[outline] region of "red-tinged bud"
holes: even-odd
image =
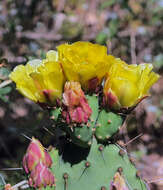
[[[86,123],[88,120],[88,115],[86,114],[85,113],[81,107],[77,107],[76,109],[70,110],[70,113],[69,111],[71,118],[71,120],[74,121],[78,123],[82,123],[82,122]]]
[[[82,92],[81,86],[79,82],[66,82],[64,90],[63,98],[63,102],[65,106],[65,108],[62,114],[64,115],[62,116],[66,119],[67,123],[73,122],[80,123],[86,123],[91,115],[92,113],[92,111],[85,96],[83,90]]]
[[[103,98],[103,104],[107,107],[111,108],[116,107],[118,109],[120,106],[118,99],[116,96],[117,95],[113,95],[115,94],[110,90],[111,91],[106,92],[104,97]]]
[[[88,90],[92,92],[94,92],[98,91],[99,79],[97,77],[93,77],[95,78],[89,80],[88,83]]]
[[[52,164],[52,160],[50,156],[46,150],[45,152],[45,165],[49,168],[50,168]]]
[[[23,166],[25,170],[26,174],[27,173],[31,172],[40,161],[42,161],[43,165],[44,164],[46,165],[44,166],[51,167],[52,163],[52,161],[49,154],[47,153],[41,143],[37,139],[33,138],[32,139],[32,140],[23,159]]]
[[[55,183],[54,176],[50,170],[41,162],[39,162],[31,173],[29,179],[29,185],[32,187],[36,188],[40,188],[44,187],[45,188],[47,186],[53,186]]]

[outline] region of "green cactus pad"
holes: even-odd
[[[96,140],[94,139],[92,144],[91,149],[86,149],[78,148],[79,154],[73,150],[73,148],[69,146],[64,148],[66,153],[64,153],[59,156],[58,151],[53,149],[50,154],[53,160],[52,172],[55,176],[56,184],[56,190],[78,190],[82,189],[89,190],[99,190],[104,189],[101,187],[105,187],[106,190],[110,190],[110,185],[112,182],[116,172],[121,168],[121,175],[122,175],[126,185],[129,190],[147,190],[145,183],[136,175],[137,171],[134,166],[129,160],[125,150],[123,155],[119,153],[121,149],[117,145],[111,144],[105,147],[101,144],[97,144]],[[84,157],[81,159],[81,155]],[[46,188],[47,190],[52,188]],[[67,157],[67,159],[64,158]]]
[[[124,119],[119,115],[112,112],[107,112],[104,110],[102,110],[99,115],[96,125],[96,129],[95,134],[96,138],[101,141],[105,141],[109,139],[117,132],[118,132],[118,131],[122,124]]]

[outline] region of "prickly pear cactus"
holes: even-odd
[[[158,80],[159,76],[152,71],[152,64],[129,65],[118,58],[107,54],[107,47],[87,42],[77,42],[73,44],[63,44],[57,47],[58,52],[52,50],[48,52],[45,60],[35,60],[28,62],[25,66],[21,65],[17,66],[11,74],[10,77],[16,84],[18,90],[25,96],[38,104],[44,109],[49,110],[49,115],[55,125],[54,133],[59,134],[57,145],[49,152],[45,150],[39,141],[33,138],[23,159],[23,166],[27,175],[29,186],[36,189],[77,190],[81,189],[88,190],[146,190],[146,184],[141,178],[139,173],[131,161],[126,150],[114,142],[114,135],[117,134],[124,121],[127,114],[137,106],[139,102],[149,95],[148,91],[151,86]]]

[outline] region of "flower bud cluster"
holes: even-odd
[[[29,176],[29,184],[31,187],[40,188],[48,186],[46,185],[52,186],[55,184],[54,177],[54,176],[50,170],[49,168],[52,166],[52,160],[50,156],[47,151],[46,151],[42,145],[37,139],[33,138],[32,139],[32,140],[23,159],[23,166],[25,171]]]
[[[63,95],[63,101],[65,109],[63,110],[62,114],[65,119],[66,119],[67,123],[73,122],[80,123],[87,123],[88,120],[92,112],[92,111],[88,103],[84,93],[81,88],[81,86],[79,82],[66,82]]]

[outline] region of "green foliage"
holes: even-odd
[[[0,88],[0,99],[5,102],[8,102],[8,98],[7,100],[6,95],[10,93],[12,89],[10,86],[8,86],[6,87]]]
[[[8,78],[8,76],[10,73],[10,72],[7,68],[3,67],[1,68],[0,69],[0,80],[4,80]]]
[[[109,35],[111,39],[113,37],[117,34],[119,23],[118,19],[114,19],[109,22],[109,27],[108,25],[109,29]]]
[[[104,1],[101,5],[101,9],[104,9],[113,5],[118,1],[116,0],[106,0],[108,1]]]
[[[161,69],[163,66],[163,54],[158,54],[160,55],[155,56],[154,61],[154,65],[157,69]]]
[[[10,93],[12,89],[10,86],[3,86],[5,87],[0,87],[0,99],[5,102],[8,102],[8,100],[6,96],[6,95]],[[0,85],[1,83],[1,82],[5,82],[5,80],[7,80],[10,73],[9,69],[8,69],[4,67],[0,68]]]
[[[103,44],[101,45],[105,44],[108,37],[108,34],[105,32],[100,32],[96,37],[96,43]]]

